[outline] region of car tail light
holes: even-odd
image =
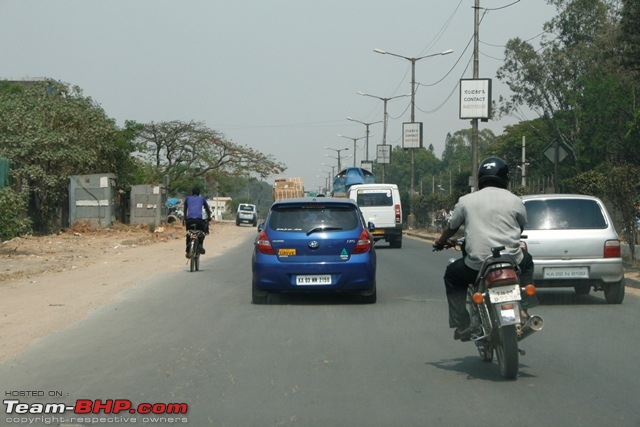
[[[607,240],[604,245],[604,258],[617,258],[621,257],[621,252],[620,241],[618,240]]]
[[[368,252],[371,249],[372,243],[369,233],[365,230],[362,231],[354,249],[354,254],[360,254]]]
[[[400,206],[401,205],[397,204],[394,206],[395,216],[395,222],[399,224],[400,222],[401,224],[401,217]]]
[[[268,255],[275,255],[275,251],[272,246],[266,232],[263,229],[256,240],[257,249],[260,253]]]

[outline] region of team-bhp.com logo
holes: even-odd
[[[144,415],[173,414],[186,414],[188,409],[188,404],[184,403],[171,403],[167,404],[163,403],[141,403],[134,406],[130,400],[124,399],[108,399],[104,401],[97,399],[93,400],[85,399],[76,400],[75,405],[68,405],[61,403],[23,403],[18,400],[7,399],[3,400],[6,414],[63,414],[67,412],[72,412],[76,414],[140,414]]]

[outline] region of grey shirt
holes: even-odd
[[[521,233],[527,221],[526,210],[521,199],[507,190],[495,187],[486,187],[483,189],[460,197],[452,213],[449,225],[451,229],[456,229],[464,224],[465,246],[467,253],[465,263],[468,267],[479,270],[483,262],[491,253],[491,247],[505,246],[505,252],[511,254],[519,264],[523,257],[520,245],[520,239]]]

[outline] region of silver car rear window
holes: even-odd
[[[317,207],[298,206],[278,208],[272,211],[268,225],[270,229],[281,231],[306,231],[318,227],[327,227],[339,230],[352,230],[360,226],[358,211],[353,207],[341,207],[327,206]]]
[[[603,229],[607,228],[606,220],[598,203],[592,200],[578,199],[557,199],[553,200],[529,200],[524,202],[526,208],[528,221],[525,229],[534,230],[582,229]]]

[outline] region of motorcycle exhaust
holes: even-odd
[[[533,314],[523,326],[520,334],[518,338],[518,342],[522,340],[535,332],[540,331],[543,327],[543,319],[539,316]]]

